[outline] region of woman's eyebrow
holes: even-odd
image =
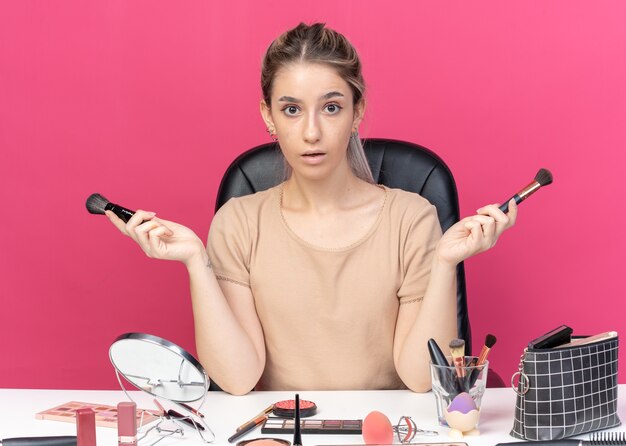
[[[328,93],[327,93],[320,97],[320,100],[327,100],[334,97],[344,97],[344,94],[338,91],[332,91]],[[280,102],[287,102],[300,103],[303,102],[299,99],[289,96],[282,96],[277,100]]]
[[[280,102],[291,102],[298,103],[302,102],[300,100],[293,97],[287,96],[282,96],[277,100]]]
[[[322,96],[320,99],[325,100],[327,100],[334,97],[344,97],[344,95],[340,92],[336,91],[332,91]]]

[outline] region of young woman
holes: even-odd
[[[518,210],[511,200],[507,216],[492,204],[452,226],[443,236],[434,207],[419,195],[374,184],[357,134],[365,110],[364,87],[359,57],[345,37],[321,24],[300,25],[277,38],[268,49],[263,62],[261,114],[270,134],[277,140],[289,169],[286,181],[274,188],[227,202],[214,217],[206,249],[199,237],[186,227],[155,217],[154,213],[139,210],[126,225],[109,211],[106,215],[123,232],[135,240],[149,257],[182,261],[189,271],[198,355],[210,377],[229,393],[244,394],[254,388],[272,390],[409,388],[418,392],[430,389],[427,339],[434,338],[443,346],[456,336],[456,264],[493,246],[502,232],[513,225]]]

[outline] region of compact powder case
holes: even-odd
[[[295,418],[295,400],[283,400],[275,403],[272,412],[274,416],[282,418]],[[306,400],[300,400],[300,417],[309,417],[315,415],[317,410],[317,406],[314,402]]]

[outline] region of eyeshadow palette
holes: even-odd
[[[362,420],[335,420],[313,419],[301,420],[301,434],[341,434],[358,435],[362,433]],[[294,427],[294,419],[285,419],[270,417],[265,422],[262,428],[262,434],[289,434],[293,433]]]
[[[72,401],[38,413],[35,416],[36,419],[60,421],[76,423],[76,410],[83,408],[91,408],[95,413],[96,426],[117,428],[117,407],[100,404],[78,402]],[[145,425],[159,418],[156,414],[146,410],[137,409],[137,426]]]

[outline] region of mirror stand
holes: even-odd
[[[201,415],[194,416],[204,404],[210,383],[205,371],[197,360],[190,354],[176,345],[157,336],[140,333],[128,333],[118,337],[111,346],[109,353],[120,387],[129,400],[135,402],[125,387],[122,378],[141,390],[155,397],[154,401],[159,408],[159,419],[157,423],[146,430],[136,441],[147,439],[150,432],[155,431],[160,436],[148,445],[153,446],[165,438],[176,435],[184,436],[185,432],[183,423],[193,427],[204,443],[212,443],[216,436]],[[158,401],[158,397],[178,406],[189,415],[165,410]],[[192,408],[185,403],[201,400],[197,409]],[[139,433],[143,429],[143,411],[140,418]]]

